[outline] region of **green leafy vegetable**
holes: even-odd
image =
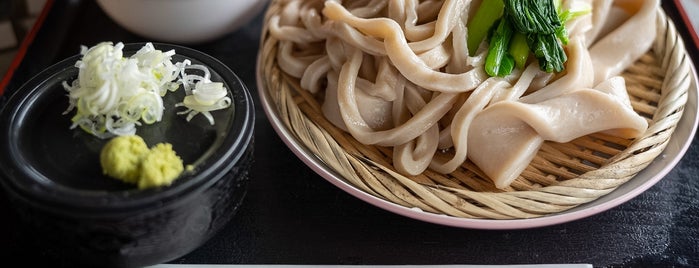
[[[539,62],[541,70],[548,72],[560,72],[564,70],[567,59],[563,46],[568,44],[568,33],[564,25],[567,21],[590,12],[589,8],[561,11],[561,0],[483,0],[467,26],[469,32],[467,41],[470,55],[474,55],[479,45],[489,32],[489,48],[486,60],[486,72],[492,76],[505,76],[511,73],[514,67],[523,69],[529,56],[533,54]]]
[[[541,70],[548,72],[559,72],[563,71],[567,57],[563,49],[562,43],[559,39],[559,34],[564,36],[567,43],[567,35],[558,15],[557,9],[554,0],[505,0],[505,16],[511,21],[514,28],[518,31],[527,35],[527,42],[535,57],[538,59]]]
[[[528,43],[535,56],[539,61],[540,69],[547,72],[561,72],[564,68],[564,64],[567,59],[567,57],[561,45],[558,41],[557,36],[555,34],[534,34],[527,36]]]
[[[504,11],[504,5],[503,0],[483,0],[473,16],[470,20],[467,25],[468,30],[467,43],[469,51],[469,55],[473,56],[481,43],[486,37],[489,31],[502,16]]]
[[[553,0],[505,0],[505,14],[518,32],[529,34],[533,33],[542,34],[550,34],[555,32],[561,25],[555,5]]]
[[[573,9],[559,12],[559,20],[563,23],[567,22],[568,21],[590,13],[592,11],[590,6],[586,6],[581,6],[576,8],[580,8],[582,9],[577,9],[573,10]]]
[[[507,20],[501,19],[493,33],[490,39],[489,48],[485,64],[485,70],[488,75],[493,76],[498,76],[503,77],[511,73],[515,64],[514,58],[508,52],[509,44],[513,34],[512,28]]]

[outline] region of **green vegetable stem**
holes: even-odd
[[[530,53],[530,49],[527,43],[527,39],[525,35],[516,31],[513,35],[508,52],[513,58],[515,63],[515,67],[519,69],[524,69],[526,63]]]
[[[564,64],[567,59],[567,57],[555,34],[530,34],[527,39],[529,45],[535,56],[539,61],[540,69],[549,73],[556,72],[561,72],[564,68]]]
[[[469,21],[467,25],[468,32],[467,41],[469,55],[474,56],[481,42],[485,39],[493,25],[503,16],[504,8],[503,0],[483,0],[473,16]]]
[[[541,70],[548,72],[560,72],[564,70],[567,59],[563,46],[568,43],[568,34],[563,22],[586,13],[590,10],[560,12],[560,0],[483,0],[472,17],[467,24],[468,32],[467,42],[469,55],[474,55],[480,44],[489,35],[489,45],[485,69],[490,76],[505,76],[510,74],[514,67],[523,69],[530,55],[534,56],[539,62]]]
[[[567,58],[563,49],[562,44],[559,40],[557,33],[565,33],[563,24],[561,23],[554,0],[505,0],[505,16],[511,21],[513,26],[518,32],[523,33],[527,36],[527,42],[534,55],[539,61],[540,67],[543,71],[550,72],[562,72]]]
[[[498,76],[503,77],[511,73],[515,64],[514,58],[508,52],[509,45],[513,34],[512,28],[506,19],[501,19],[498,24],[497,28],[494,30],[490,40],[488,53],[486,57],[485,68],[486,73],[491,76]]]

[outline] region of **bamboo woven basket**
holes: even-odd
[[[267,22],[271,16],[281,11],[280,1],[272,1],[266,13],[258,62],[258,83],[269,97],[285,126],[306,149],[355,188],[388,202],[409,208],[461,218],[498,220],[503,219],[530,219],[562,212],[600,198],[631,179],[662,153],[682,116],[692,78],[691,61],[685,50],[683,41],[662,9],[658,10],[657,37],[650,51],[624,73],[634,110],[650,119],[649,128],[643,136],[635,140],[627,140],[599,134],[588,135],[565,144],[546,142],[530,165],[509,188],[502,190],[496,189],[477,167],[468,161],[452,174],[444,175],[428,170],[419,176],[407,177],[393,171],[390,148],[362,145],[350,135],[335,127],[323,117],[316,99],[308,92],[300,88],[298,80],[284,73],[275,59],[278,49],[278,41],[268,33]]]

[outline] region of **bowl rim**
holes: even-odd
[[[156,49],[164,51],[174,49],[177,55],[204,63],[211,71],[220,75],[233,97],[233,117],[226,128],[230,130],[226,136],[218,138],[220,142],[208,158],[211,161],[205,161],[198,165],[196,171],[187,180],[183,180],[170,186],[142,190],[134,189],[123,191],[110,191],[77,189],[35,177],[39,172],[17,160],[17,154],[22,154],[13,142],[18,136],[17,126],[21,124],[16,117],[31,106],[31,99],[46,91],[41,88],[51,88],[45,85],[47,80],[60,74],[76,70],[75,62],[82,56],[78,54],[64,59],[40,72],[17,89],[9,98],[0,111],[0,126],[4,127],[0,134],[0,139],[9,144],[9,149],[0,152],[0,186],[4,186],[7,192],[37,205],[55,208],[80,208],[86,211],[103,211],[126,210],[155,203],[166,203],[205,190],[222,178],[238,161],[244,154],[253,137],[255,112],[252,97],[245,83],[227,66],[217,59],[203,52],[183,46],[164,43],[151,42]],[[148,42],[125,43],[123,49],[125,56],[134,53]]]

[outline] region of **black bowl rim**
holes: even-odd
[[[0,141],[10,145],[8,149],[0,151],[0,183],[6,190],[27,201],[36,203],[35,205],[57,208],[79,208],[103,212],[127,210],[137,207],[146,207],[154,202],[166,203],[190,194],[203,191],[215,183],[238,162],[253,139],[255,112],[252,97],[245,83],[229,68],[219,60],[203,52],[187,47],[171,44],[151,42],[155,48],[164,51],[174,49],[178,55],[204,63],[210,70],[219,74],[226,82],[233,95],[234,117],[230,131],[209,158],[213,160],[197,166],[197,172],[188,180],[170,186],[143,190],[115,191],[95,191],[76,189],[35,178],[26,171],[31,168],[18,161],[12,154],[19,153],[12,149],[12,142],[17,133],[13,129],[18,123],[15,117],[24,108],[24,104],[37,93],[38,89],[47,79],[75,67],[75,63],[82,55],[75,55],[60,61],[44,70],[30,79],[11,95],[0,112]],[[147,42],[125,44],[124,51],[136,51]],[[233,84],[240,85],[231,88]]]

